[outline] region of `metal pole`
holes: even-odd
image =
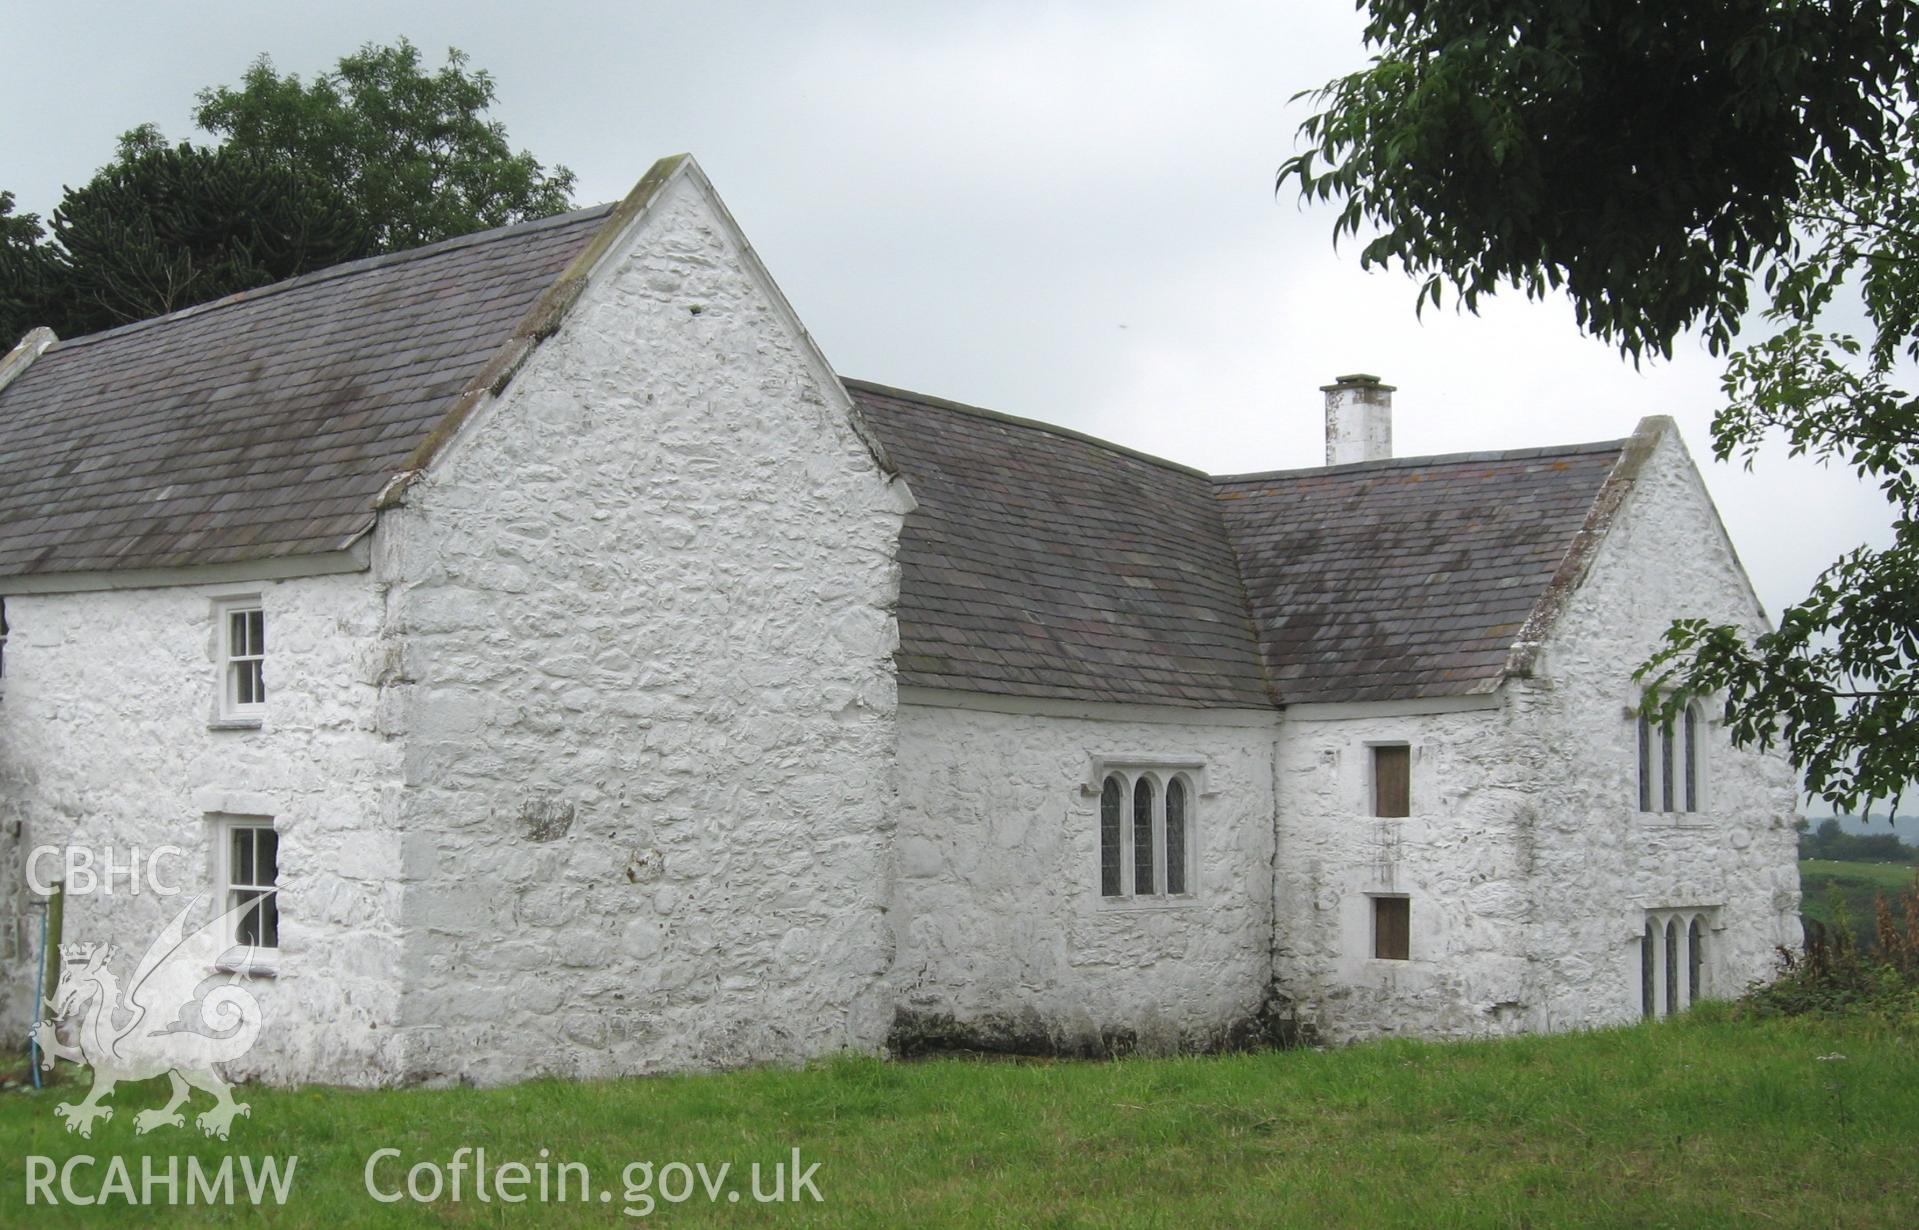
[[[33,1087],[39,1090],[42,1086],[38,1040],[38,1025],[43,1019],[44,978],[48,931],[47,902],[36,903],[40,914],[40,959],[36,967],[36,981],[33,1011],[34,1026],[30,1033],[30,1070]]]
[[[64,905],[64,880],[54,880],[51,884],[47,905],[48,935],[45,947],[44,962],[44,986],[57,994],[61,970],[61,958],[60,949],[63,933]],[[36,1003],[36,1012],[40,1009]]]

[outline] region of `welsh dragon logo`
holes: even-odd
[[[221,982],[209,973],[229,946],[235,919],[256,904],[250,900],[190,931],[186,919],[207,898],[193,898],[156,937],[140,959],[124,992],[108,965],[116,950],[105,944],[62,945],[62,974],[34,1031],[48,1069],[56,1056],[91,1067],[93,1083],[84,1101],[55,1106],[69,1130],[90,1138],[95,1121],[111,1119],[113,1108],[101,1104],[120,1081],[140,1081],[167,1074],[172,1094],[164,1107],[139,1111],[134,1120],[136,1131],[143,1134],[163,1126],[185,1127],[180,1108],[197,1088],[213,1096],[216,1104],[195,1119],[206,1135],[227,1138],[233,1118],[250,1113],[248,1105],[234,1101],[228,1084],[214,1066],[243,1056],[255,1043],[262,1023],[259,1003],[234,975]],[[77,1045],[62,1043],[55,1022],[64,1022]]]

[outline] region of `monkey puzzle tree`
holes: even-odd
[[[67,191],[52,216],[50,236],[35,215],[14,215],[12,194],[0,194],[0,351],[36,324],[70,336],[174,310],[370,253],[400,249],[569,209],[573,173],[511,149],[503,125],[484,116],[497,97],[492,78],[455,49],[437,72],[423,69],[418,50],[404,39],[391,48],[369,43],[308,83],[276,72],[266,56],[254,61],[238,88],[208,88],[198,94],[197,125],[224,140],[212,148],[170,144],[156,126],[144,123],[121,136],[117,156],[87,184]]]
[[[79,189],[70,190],[52,217],[52,237],[58,248],[56,333],[73,335],[162,314],[368,254],[372,250],[357,213],[338,191],[284,161],[226,147],[206,149],[184,144],[132,152]]]

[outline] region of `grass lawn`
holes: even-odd
[[[1869,943],[1874,919],[1874,899],[1881,894],[1890,897],[1912,884],[1919,868],[1912,864],[1881,863],[1823,860],[1801,860],[1799,864],[1802,894],[1801,914],[1828,924],[1835,920],[1834,896],[1841,898],[1855,934]]]
[[[1382,1043],[1331,1051],[1105,1063],[884,1062],[850,1058],[813,1067],[587,1084],[541,1082],[506,1088],[359,1092],[320,1088],[240,1091],[253,1108],[224,1144],[178,1128],[135,1136],[133,1113],[164,1101],[165,1081],[119,1089],[116,1116],[87,1141],[64,1132],[53,1108],[81,1088],[0,1095],[0,1225],[603,1226],[623,1223],[621,1170],[630,1161],[732,1163],[725,1186],[749,1195],[658,1204],[651,1218],[671,1225],[984,1226],[1345,1226],[1902,1227],[1919,1225],[1919,1037],[1868,1020],[1736,1022],[1710,1007],[1687,1019],[1621,1030],[1475,1044]],[[259,1209],[25,1207],[27,1154],[62,1160],[84,1152],[99,1160],[74,1172],[81,1195],[99,1192],[110,1156],[125,1157],[138,1187],[141,1155],[195,1155],[210,1172],[224,1156],[298,1155],[288,1203]],[[380,1204],[362,1186],[366,1158],[384,1146],[401,1151],[374,1171],[382,1191],[399,1190],[412,1163],[445,1163],[460,1145],[486,1148],[487,1164],[569,1160],[590,1167],[592,1200],[511,1205],[475,1200],[468,1170],[461,1202]],[[784,1161],[797,1146],[824,1201],[761,1205],[751,1199],[747,1166]]]

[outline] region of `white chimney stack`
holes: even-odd
[[[1393,386],[1384,385],[1377,376],[1365,374],[1337,376],[1335,383],[1321,387],[1325,397],[1326,465],[1336,465],[1389,459],[1392,455],[1391,413]]]

